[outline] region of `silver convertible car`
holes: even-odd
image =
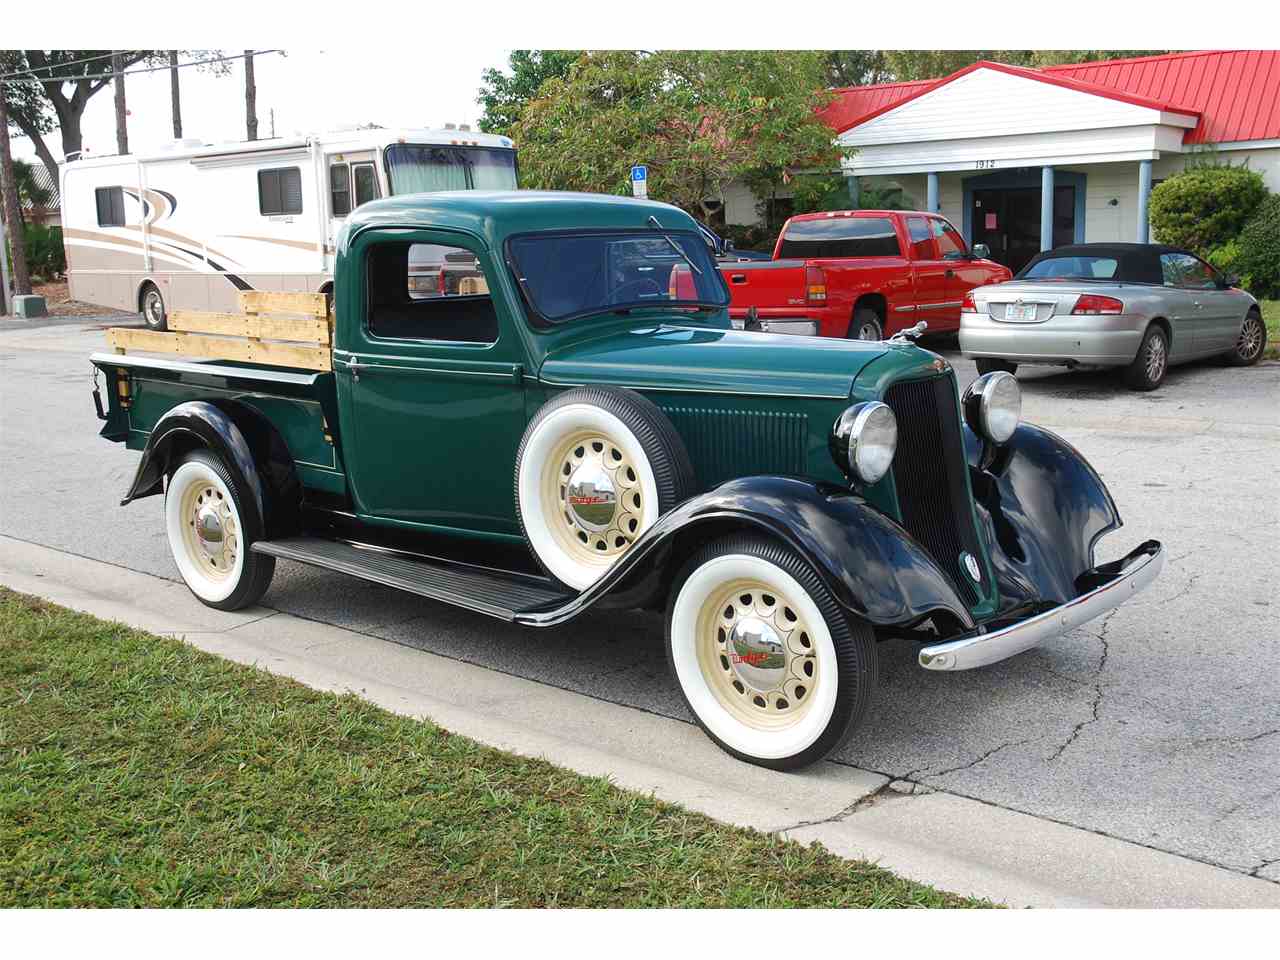
[[[1197,256],[1185,250],[1156,244],[1094,243],[1061,247],[1035,256],[1009,283],[975,288],[966,296],[962,309],[959,342],[964,355],[975,359],[980,374],[996,370],[1015,372],[1019,364],[1122,367],[1127,385],[1136,390],[1152,390],[1160,385],[1170,364],[1218,355],[1237,365],[1255,364],[1265,349],[1266,332],[1257,301]]]

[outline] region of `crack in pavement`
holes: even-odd
[[[891,788],[892,784],[897,781],[891,780],[874,791],[861,797],[832,816],[812,821],[803,821],[787,826],[776,828],[773,833],[784,833],[802,828],[831,823],[841,822],[861,810],[883,801],[896,798],[907,798],[912,794],[905,794]]]
[[[922,770],[922,776],[939,777],[973,767],[989,758],[1005,748],[1024,745],[1039,741],[1042,737],[1035,737],[1022,740],[1003,743],[987,751],[971,761],[957,766],[939,771]]]
[[[1260,879],[1268,880],[1269,878],[1260,877],[1261,871],[1275,864],[1280,863],[1280,858],[1269,859],[1262,861],[1259,866],[1250,871],[1249,876],[1256,877]]]
[[[1220,815],[1220,819],[1224,820],[1234,815],[1247,805],[1252,804],[1261,804],[1280,793],[1280,787],[1276,787],[1259,796],[1246,798],[1228,808]]]
[[[1085,727],[1097,722],[1100,717],[1100,707],[1104,694],[1105,686],[1101,680],[1109,655],[1109,643],[1106,637],[1111,620],[1121,608],[1117,606],[1102,619],[1100,632],[1093,635],[1101,642],[1102,650],[1093,685],[1094,694],[1089,717],[1075,725],[1068,737],[1045,762],[1053,762],[1060,758],[1065,751],[1078,737]]]
[[[1249,743],[1280,734],[1280,728],[1246,736],[1229,736],[1193,738],[1188,741],[1188,748],[1192,749],[1202,746],[1218,743]]]

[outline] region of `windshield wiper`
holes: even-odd
[[[662,236],[685,262],[689,265],[697,275],[702,276],[702,271],[691,259],[685,252],[670,236],[663,232]],[[656,228],[660,231],[665,231],[665,229],[660,223],[655,216],[651,215],[647,220]]]

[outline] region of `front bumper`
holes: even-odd
[[[919,664],[928,670],[955,671],[975,668],[1003,660],[1081,625],[1117,607],[1127,599],[1153,582],[1162,570],[1165,560],[1165,550],[1158,541],[1150,540],[1140,545],[1120,560],[1096,567],[1085,576],[1090,580],[1105,580],[1101,584],[1067,603],[1002,629],[927,646],[919,652]]]
[[[1009,322],[997,320],[987,314],[966,311],[961,314],[959,342],[962,353],[967,357],[993,357],[1016,362],[1057,364],[1071,362],[1089,365],[1128,365],[1136,355],[1150,318],[1139,314],[1073,316],[1058,315],[1041,322]]]

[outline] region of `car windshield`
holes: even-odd
[[[517,190],[515,151],[507,149],[405,144],[393,144],[386,149],[386,164],[392,194],[397,195],[416,193],[475,189],[484,190]]]
[[[536,234],[512,238],[508,245],[515,276],[533,309],[544,321],[561,322],[594,314],[657,305],[724,307],[730,302],[726,287],[702,237],[696,233],[647,231],[581,234]]]
[[[1116,278],[1118,267],[1118,260],[1111,256],[1077,255],[1040,258],[1023,270],[1018,276],[1018,280],[1031,280],[1035,279],[1048,280],[1103,280]]]

